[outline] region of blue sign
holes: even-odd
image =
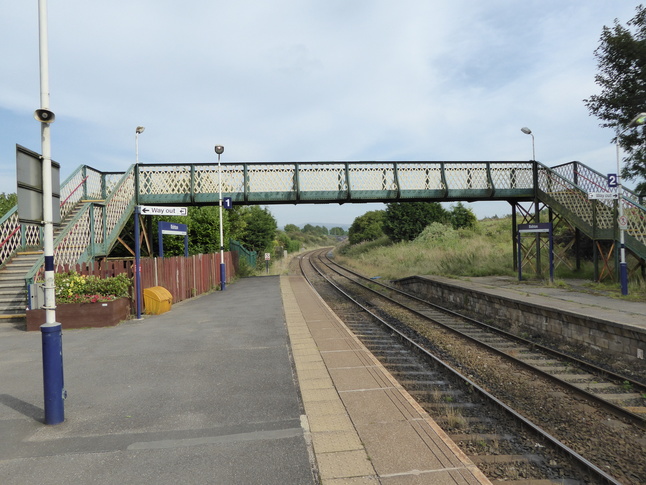
[[[617,174],[612,173],[607,175],[607,179],[608,187],[613,188],[617,187],[618,185],[618,178]]]
[[[187,224],[182,224],[171,222],[164,222],[160,221],[158,224],[158,228],[162,234],[167,234],[180,235],[184,236],[187,235]]]
[[[187,225],[178,223],[170,222],[158,221],[158,247],[159,255],[162,259],[164,257],[163,244],[163,235],[167,234],[184,236],[184,249],[185,257],[188,257],[188,236]]]
[[[226,209],[232,209],[233,205],[232,206],[232,201],[231,197],[224,197],[223,200],[223,207]]]

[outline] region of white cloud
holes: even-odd
[[[374,0],[312,2],[243,0],[235,2],[197,0],[187,3],[165,0],[93,2],[72,0],[49,3],[51,106],[58,118],[52,129],[53,152],[65,177],[82,162],[104,171],[125,170],[134,160],[134,127],[147,126],[139,141],[141,162],[214,162],[213,144],[222,143],[226,148],[223,161],[359,160],[529,160],[532,142],[519,128],[528,125],[535,133],[537,158],[549,165],[577,159],[600,170],[613,160],[612,133],[599,128],[596,119],[589,117],[582,100],[596,92],[594,52],[603,26],[618,18],[624,23],[633,16],[638,2],[535,0],[520,2],[509,0],[472,1]],[[37,8],[28,2],[8,2],[0,19],[0,53],[4,69],[0,81],[0,191],[14,192],[14,143],[39,151],[39,126],[30,117],[39,103]],[[368,206],[316,206],[272,206],[282,226],[290,220],[348,223]],[[481,216],[484,205],[471,204]],[[499,216],[509,211],[493,209]]]

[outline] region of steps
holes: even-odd
[[[0,325],[21,328],[25,323],[27,303],[27,289],[25,285],[25,276],[42,255],[42,251],[35,251],[31,252],[18,252],[14,258],[0,272]]]

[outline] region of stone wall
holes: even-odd
[[[393,282],[396,287],[430,301],[436,302],[440,305],[521,336],[536,335],[558,342],[567,342],[572,345],[582,345],[595,351],[634,361],[646,351],[646,333],[637,328],[586,316],[524,301],[520,295],[518,299],[509,298],[451,284],[416,276]]]

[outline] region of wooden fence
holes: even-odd
[[[187,257],[180,256],[160,258],[141,258],[141,273],[142,289],[157,286],[165,287],[171,294],[174,303],[208,292],[216,288],[220,283],[220,253],[213,254],[200,254]],[[125,273],[132,278],[134,274],[134,259],[106,259],[92,263],[59,266],[55,272],[75,271],[80,274],[97,276],[101,278],[105,278]],[[224,252],[224,258],[227,281],[231,281],[237,272],[238,262],[237,252]]]

